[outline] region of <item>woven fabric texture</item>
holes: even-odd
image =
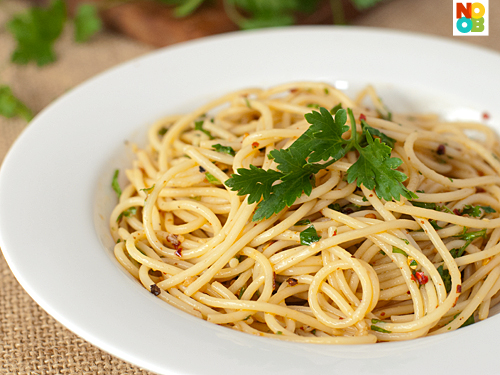
[[[69,331],[41,309],[23,289],[15,279],[3,258],[0,254],[0,374],[42,375],[79,374],[125,375],[132,374],[153,374],[129,364],[102,351]],[[9,63],[9,57],[14,47],[14,41],[5,28],[6,21],[14,14],[26,8],[27,2],[16,0],[5,0],[0,3],[0,85],[8,84],[19,98],[37,113],[65,92],[87,79],[115,65],[151,51],[153,48],[110,32],[102,32],[86,44],[75,44],[71,39],[72,31],[69,26],[56,46],[58,61],[40,69],[33,65],[19,66]],[[452,2],[431,0],[394,0],[386,2],[356,19],[353,23],[357,25],[390,28],[398,30],[412,31],[452,38]],[[500,24],[495,21],[500,19],[500,9],[494,1],[490,1],[490,37],[461,37],[459,41],[485,46],[500,52]],[[0,163],[4,158],[6,153],[20,133],[28,126],[23,120],[0,118]],[[389,55],[398,51],[386,51]]]

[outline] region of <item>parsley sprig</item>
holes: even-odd
[[[277,170],[264,170],[250,164],[250,169],[240,168],[224,184],[240,195],[248,195],[248,203],[260,202],[252,220],[257,221],[268,218],[293,204],[302,194],[310,195],[315,183],[315,174],[339,160],[351,150],[356,150],[359,154],[358,160],[347,170],[347,179],[349,183],[356,182],[358,186],[362,184],[370,190],[374,189],[377,196],[386,200],[400,200],[401,196],[410,199],[418,197],[401,183],[408,178],[405,174],[396,170],[402,163],[401,159],[391,157],[392,148],[382,141],[382,133],[365,123],[359,135],[356,130],[356,122],[351,109],[336,109],[334,116],[325,107],[304,115],[310,126],[289,148],[271,151],[267,157],[276,161]],[[349,115],[351,130],[350,138],[344,140],[343,135],[350,129],[346,123]]]

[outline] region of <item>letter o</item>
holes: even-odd
[[[471,31],[472,27],[472,23],[471,19],[470,19],[463,17],[459,19],[458,19],[456,23],[457,30],[461,32],[462,33],[467,33]],[[463,25],[465,22],[466,26]]]
[[[486,11],[484,6],[480,3],[476,2],[472,4],[471,11],[471,17],[474,18],[478,19],[483,17]],[[474,12],[476,11],[474,10],[479,9],[479,13]]]

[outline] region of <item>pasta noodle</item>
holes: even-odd
[[[132,146],[136,159],[125,172],[128,183],[119,193],[119,202],[110,215],[110,229],[116,243],[114,253],[119,263],[149,291],[173,306],[202,319],[251,334],[298,342],[333,344],[360,344],[411,339],[453,330],[488,317],[500,300],[500,163],[497,156],[498,140],[495,132],[481,124],[463,122],[445,123],[434,115],[394,114],[389,111],[370,85],[353,100],[327,83],[294,82],[266,89],[248,89],[228,94],[186,115],[167,117],[156,122],[148,132],[149,144],[143,149]],[[314,183],[310,194],[303,194],[290,206],[264,220],[252,221],[257,205],[224,184],[238,169],[254,166],[267,170],[277,169],[277,162],[268,156],[271,151],[286,149],[310,127],[303,115],[322,107],[329,109],[339,106],[352,109],[359,133],[362,119],[381,134],[393,139],[392,156],[403,160],[398,170],[406,174],[405,188],[419,196],[413,199],[385,200],[366,187],[346,178],[349,169],[357,160],[357,151],[351,151],[313,176]],[[316,239],[305,244],[303,237],[309,228],[315,229]],[[471,129],[479,135],[473,139],[465,135]]]

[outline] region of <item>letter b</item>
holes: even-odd
[[[472,22],[472,27],[471,31],[474,32],[480,32],[484,31],[484,18],[473,18],[471,24]]]

